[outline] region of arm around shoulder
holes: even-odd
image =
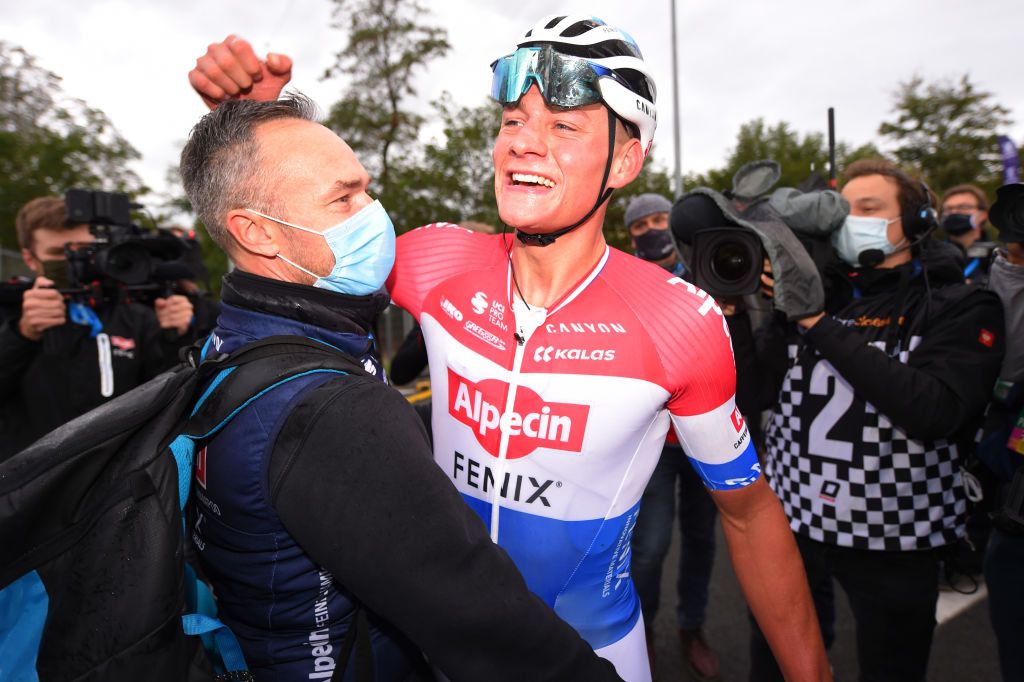
[[[529,590],[507,554],[490,540],[483,522],[464,502],[446,475],[434,464],[422,422],[400,394],[378,381],[346,376],[313,390],[295,409],[281,433],[271,463],[271,496],[281,519],[305,550],[368,607],[400,629],[451,679],[524,680],[618,680],[611,664],[598,658],[577,634]]]

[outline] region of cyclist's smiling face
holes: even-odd
[[[580,220],[596,202],[608,155],[608,113],[602,104],[594,104],[568,110],[548,106],[534,85],[518,102],[505,108],[493,151],[496,199],[502,221],[511,227],[531,231],[549,231],[571,225]]]

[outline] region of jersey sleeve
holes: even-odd
[[[663,333],[671,337],[660,343],[671,394],[667,405],[675,431],[691,463],[709,489],[726,490],[745,487],[759,478],[761,470],[745,418],[736,406],[736,374],[729,329],[720,307],[710,295],[682,279],[674,278],[668,283],[676,288],[665,325],[672,330]]]
[[[395,304],[405,309],[419,321],[424,301],[428,293],[443,281],[469,270],[498,264],[507,257],[504,247],[507,236],[477,233],[450,223],[433,223],[397,237],[395,264],[387,281],[387,288]]]

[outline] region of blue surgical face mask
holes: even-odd
[[[848,264],[854,267],[860,267],[859,257],[862,252],[870,250],[879,250],[886,255],[892,254],[898,246],[892,244],[887,237],[888,225],[901,219],[899,217],[887,220],[883,218],[878,218],[848,215],[842,227],[833,234],[832,243],[841,259]]]
[[[375,200],[344,221],[322,232],[287,222],[251,209],[246,210],[280,224],[321,236],[325,239],[334,255],[335,263],[330,273],[324,276],[317,275],[280,254],[277,256],[293,267],[316,278],[314,286],[346,294],[357,295],[368,295],[380,289],[384,284],[394,264],[395,252],[395,232],[390,218],[380,202]]]

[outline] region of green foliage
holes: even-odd
[[[895,146],[893,154],[904,168],[918,173],[940,191],[961,183],[977,183],[991,192],[1001,183],[1001,166],[997,138],[998,132],[1009,124],[1009,110],[992,101],[991,93],[978,90],[965,74],[958,82],[947,81],[926,84],[921,76],[916,76],[901,84],[894,95],[894,120],[883,122],[878,133],[888,138]]]
[[[393,178],[394,188],[387,205],[399,233],[435,221],[458,222],[468,220],[478,221],[500,227],[493,185],[494,172],[491,152],[495,135],[500,124],[501,108],[490,99],[475,107],[461,107],[456,104],[449,93],[445,93],[431,105],[441,125],[443,138],[425,144],[419,159],[407,159]]]
[[[428,11],[416,0],[334,0],[335,27],[347,30],[347,43],[336,55],[335,64],[326,70],[324,78],[338,74],[345,75],[347,90],[343,97],[332,107],[326,124],[348,142],[376,182],[382,201],[389,202],[395,194],[393,165],[396,159],[411,153],[424,118],[411,109],[410,100],[416,97],[415,76],[429,62],[446,54],[450,48],[445,29],[424,25]]]
[[[797,187],[815,173],[825,180],[828,175],[828,145],[824,134],[818,132],[801,135],[784,121],[769,127],[762,118],[758,118],[742,125],[739,132],[736,145],[730,153],[725,166],[702,174],[689,175],[686,180],[686,187],[704,186],[721,191],[732,188],[733,176],[744,164],[761,159],[773,159],[781,165],[781,176],[777,187]],[[837,142],[837,166],[840,170],[857,159],[883,157],[882,153],[871,142],[854,148],[843,142]]]
[[[47,195],[61,195],[67,188],[78,187],[126,192],[135,197],[148,191],[134,173],[126,168],[127,162],[139,158],[139,153],[118,133],[104,113],[80,100],[67,98],[62,94],[59,76],[38,66],[33,57],[22,48],[0,41],[0,187],[0,247],[17,248],[14,220],[18,210],[32,198]]]
[[[212,240],[200,219],[196,218],[192,222],[192,228],[199,243],[203,264],[207,270],[207,279],[199,284],[206,289],[215,297],[219,299],[222,277],[229,271],[229,260],[226,253]],[[168,188],[164,197],[163,206],[170,212],[156,215],[157,224],[164,225],[172,222],[171,214],[193,214],[192,205],[182,185],[178,166],[171,166],[166,171],[165,178]]]

